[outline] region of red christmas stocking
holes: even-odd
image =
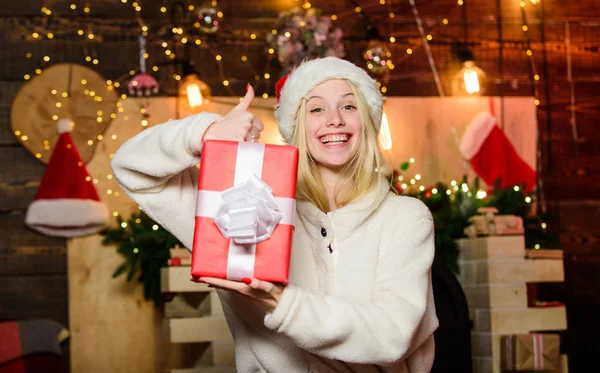
[[[461,153],[470,163],[473,169],[480,178],[491,188],[500,176],[500,187],[505,188],[517,185],[525,185],[525,191],[528,193],[535,189],[536,183],[536,173],[517,153],[509,140],[501,129],[497,126],[495,118],[489,113],[485,112],[475,117],[467,128],[461,140],[460,149]]]

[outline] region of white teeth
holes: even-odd
[[[335,134],[333,135],[328,135],[321,137],[320,141],[324,144],[333,144],[333,145],[347,142],[349,139],[349,135],[347,134]]]

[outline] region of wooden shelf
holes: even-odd
[[[165,267],[161,269],[161,292],[210,292],[215,290],[213,288],[209,288],[207,284],[198,283],[190,281],[191,277],[190,270],[191,272],[191,266],[174,266],[172,267]]]

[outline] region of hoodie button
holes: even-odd
[[[325,237],[327,236],[327,232],[325,228],[322,228],[321,230],[321,234],[324,238]]]

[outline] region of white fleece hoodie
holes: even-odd
[[[272,313],[245,296],[219,290],[224,312],[236,344],[236,366],[238,372],[303,373],[358,372],[426,373],[430,371],[434,355],[433,333],[438,326],[433,299],[430,270],[434,254],[433,222],[430,212],[420,200],[390,194],[384,180],[381,185],[357,202],[329,213],[324,213],[307,201],[298,201],[290,270],[290,283],[285,289],[278,305]],[[147,129],[126,142],[112,158],[113,173],[122,187],[153,219],[171,232],[190,249],[192,245],[197,190],[198,164],[201,151],[201,139],[208,126],[220,116],[209,113],[203,113]]]

